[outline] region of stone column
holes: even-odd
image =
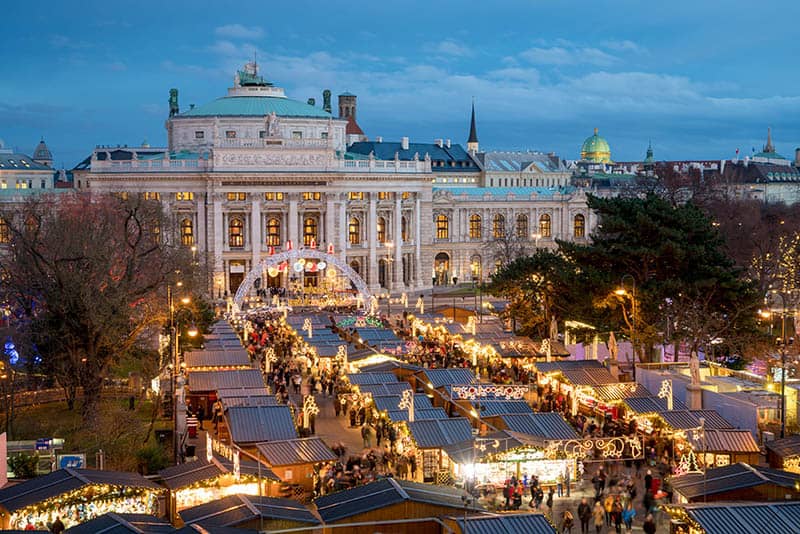
[[[252,201],[251,216],[251,237],[252,259],[252,264],[254,267],[259,264],[262,245],[261,231],[262,223],[261,219],[260,200],[256,198]]]
[[[205,204],[205,195],[203,192],[203,199],[198,198],[196,202],[197,208],[197,240],[195,244],[197,248],[197,255],[206,251],[207,226],[207,222]],[[198,197],[200,197],[199,193]]]
[[[223,235],[224,231],[223,224],[223,214],[221,198],[214,194],[213,201],[213,242],[214,270],[215,274],[222,273],[224,269],[222,257],[223,255]]]
[[[336,236],[334,227],[335,223],[335,214],[334,197],[330,193],[326,195],[325,214],[324,218],[325,222],[324,234],[321,237],[318,247],[321,251],[327,251],[328,244],[335,244],[336,240]]]
[[[402,201],[400,192],[395,192],[395,210],[394,217],[395,221],[394,236],[394,263],[392,271],[392,288],[396,287],[403,280],[402,243]]]
[[[336,253],[337,252],[342,261],[346,261],[348,237],[348,232],[349,220],[347,212],[347,200],[340,196],[339,209],[339,229]]]
[[[298,240],[298,202],[295,193],[290,193],[289,199],[288,228],[288,232],[287,239],[292,241],[295,248],[297,248],[302,245]]]
[[[371,288],[378,288],[378,276],[377,253],[377,221],[376,198],[376,193],[370,191],[369,196],[369,202],[368,215],[366,223],[368,226],[368,244],[369,248],[368,273],[368,283]]]
[[[423,277],[429,276],[429,273],[422,273],[421,242],[421,201],[419,193],[415,193],[414,216],[414,222],[415,260],[415,270],[416,278],[415,282],[418,287],[424,287],[425,283],[425,278]]]

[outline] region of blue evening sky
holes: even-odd
[[[237,68],[257,54],[262,73],[299,101],[314,96],[320,106],[322,89],[330,88],[334,95],[348,90],[359,95],[358,121],[368,136],[396,140],[405,135],[418,142],[448,137],[465,145],[471,99],[475,98],[482,149],[533,149],[556,152],[563,158],[576,159],[582,141],[596,126],[609,141],[615,160],[641,160],[651,139],[658,159],[716,159],[733,157],[737,146],[744,156],[763,145],[769,125],[778,151],[791,158],[800,142],[800,80],[797,37],[800,2],[792,1],[544,1],[455,1],[443,0],[287,2],[268,1],[101,1],[3,1],[0,41],[3,68],[0,80],[0,138],[29,154],[42,135],[54,153],[56,164],[72,167],[97,144],[164,145],[169,88],[179,88],[181,110],[223,96]]]

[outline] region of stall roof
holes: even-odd
[[[567,369],[560,371],[562,376],[570,383],[577,386],[590,386],[594,387],[598,386],[611,384],[618,385],[618,379],[613,376],[607,369],[603,368],[588,367],[590,368]]]
[[[250,368],[250,359],[246,350],[242,349],[210,350],[191,351],[184,353],[184,357],[187,369],[209,367],[227,367]]]
[[[10,512],[20,509],[74,490],[84,486],[88,486],[97,484],[141,488],[156,490],[163,490],[163,488],[145,478],[137,473],[83,469],[67,469],[57,470],[49,474],[37,477],[33,479],[0,489],[0,505]]]
[[[656,413],[660,412],[667,411],[667,399],[651,396],[644,396],[642,397],[632,397],[624,399],[624,402],[630,410],[638,414]],[[673,395],[673,410],[687,410],[687,407]]]
[[[259,396],[227,396],[221,399],[220,399],[224,409],[233,407],[254,406],[278,406],[279,403],[275,397],[271,395],[261,395]]]
[[[644,397],[652,394],[644,385],[634,382],[627,382],[625,383],[610,384],[594,386],[593,390],[598,399],[607,402],[618,401],[633,397]]]
[[[278,482],[282,482],[280,478],[268,467],[261,462],[256,462],[247,458],[250,458],[242,454],[240,458],[240,473],[243,475],[249,475],[255,477],[259,477],[263,479],[269,479]],[[216,453],[213,453],[213,459],[231,474],[234,470],[234,466],[232,461]]]
[[[388,383],[398,382],[397,377],[392,373],[351,373],[346,376],[352,385],[378,385]]]
[[[394,383],[378,384],[368,384],[359,386],[360,393],[370,393],[373,397],[384,396],[394,396],[401,395],[403,391],[411,389],[411,385],[406,382],[392,382]]]
[[[221,399],[228,397],[241,397],[252,396],[256,397],[263,396],[272,396],[269,390],[263,386],[258,387],[238,387],[221,389],[217,389],[217,397]]]
[[[231,439],[234,443],[239,444],[294,439],[298,437],[293,419],[288,405],[275,406],[233,407],[227,409],[225,413],[226,420]]]
[[[540,447],[541,443],[528,439],[522,434],[511,433],[503,431],[488,434],[479,438],[480,442],[474,437],[462,442],[456,443],[442,448],[454,462],[461,464],[466,464],[473,463],[487,454],[493,454],[500,453],[523,446],[528,445],[535,447]],[[483,451],[479,445],[485,445]],[[497,447],[493,447],[496,442]]]
[[[165,519],[146,514],[120,514],[111,512],[103,515],[70,528],[65,533],[70,534],[151,534],[174,533],[176,529]]]
[[[464,418],[452,418],[441,420],[417,420],[407,423],[410,432],[418,447],[422,449],[439,448],[470,439],[472,435],[472,428],[468,419]]]
[[[187,386],[190,392],[207,392],[240,387],[251,388],[264,388],[264,382],[260,370],[256,369],[249,369],[245,370],[215,371],[189,371]]]
[[[305,506],[297,501],[289,499],[264,497],[245,495],[230,495],[217,500],[180,511],[180,516],[186,524],[199,524],[205,527],[230,527],[251,521],[260,517],[314,524],[320,524],[319,519]],[[209,532],[217,532],[214,528]]]
[[[800,502],[774,503],[730,503],[718,504],[686,505],[686,514],[701,526],[706,534],[728,534],[740,532],[764,532],[767,524],[771,532],[791,533],[796,534],[800,533]]]
[[[597,360],[565,360],[567,361],[547,362],[539,362],[535,363],[536,371],[543,373],[547,373],[568,370],[606,368]]]
[[[541,413],[521,414],[508,414],[499,416],[508,430],[522,434],[533,436],[547,440],[553,440],[578,439],[577,433],[559,413],[553,412],[539,412]]]
[[[546,517],[541,513],[507,514],[488,514],[472,515],[466,517],[456,516],[449,518],[455,521],[461,532],[468,532],[472,534],[554,534],[554,527]]]
[[[418,371],[422,369],[422,367],[395,360],[389,360],[384,362],[368,365],[361,368],[361,372],[367,373],[368,372],[378,372],[382,373],[387,372],[391,372],[396,369],[405,369],[413,371]]]
[[[336,456],[319,437],[273,441],[256,444],[259,451],[270,466],[282,466],[325,462],[336,460]]]
[[[705,418],[705,429],[718,429],[733,428],[733,426],[719,414],[714,410],[673,410],[671,411],[661,411],[657,414],[672,428],[678,430],[694,429],[700,427],[700,417]]]
[[[204,459],[198,459],[198,460],[169,467],[162,470],[158,473],[161,478],[164,485],[171,490],[177,490],[191,485],[200,481],[213,479],[227,472],[218,464],[214,462],[209,463]]]
[[[785,438],[773,440],[766,443],[766,448],[776,454],[784,458],[800,455],[800,435],[793,435]]]
[[[477,378],[474,373],[470,369],[462,368],[445,368],[441,369],[422,369],[415,374],[425,377],[427,382],[435,389],[452,384],[471,384],[477,382]]]
[[[691,433],[688,437],[695,451],[721,452],[742,453],[759,453],[760,449],[749,430],[731,429],[713,429],[709,428],[704,431],[705,437],[705,442],[698,433]]]
[[[415,421],[422,420],[439,420],[448,419],[448,415],[443,408],[431,408],[429,409],[425,409],[415,410]],[[387,412],[389,419],[393,422],[401,422],[399,421],[408,422],[409,420],[409,415],[407,410],[391,410]]]
[[[401,396],[397,395],[381,395],[379,396],[373,396],[373,401],[377,410],[381,411],[395,411],[400,410]],[[414,406],[415,410],[424,410],[433,408],[431,401],[426,395],[418,394],[414,396]]]
[[[314,501],[319,515],[325,523],[335,522],[350,517],[408,501],[458,509],[465,509],[465,501],[461,499],[471,498],[465,491],[449,486],[439,486],[389,478],[377,481],[350,489],[321,496]],[[477,505],[471,504],[469,509],[473,511]],[[477,510],[483,510],[478,505]]]
[[[769,484],[793,489],[796,483],[800,482],[800,474],[769,468],[753,466],[741,462],[723,467],[708,470],[705,474],[701,473],[694,473],[672,478],[672,488],[688,499],[710,495]]]
[[[533,411],[526,401],[522,400],[475,400],[470,403],[479,412],[481,416],[493,416],[507,414],[533,414]]]

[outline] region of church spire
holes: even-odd
[[[771,134],[771,127],[768,127],[768,133],[767,142],[765,146],[763,148],[763,152],[766,153],[775,153],[775,149],[772,143]]]
[[[470,130],[468,139],[467,144],[468,151],[471,153],[477,153],[479,149],[479,144],[477,135],[475,113],[474,99],[473,98],[471,116]]]

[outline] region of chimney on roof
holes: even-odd
[[[451,140],[446,138],[445,145],[447,148],[451,148]]]
[[[795,166],[800,167],[800,148],[796,148],[795,153]]]
[[[382,136],[376,136],[375,141],[377,143],[382,143],[383,140]]]
[[[443,139],[435,139],[434,142],[435,145],[440,148],[443,146]]]
[[[405,136],[401,138],[401,148],[404,150],[408,150],[409,148],[409,137]]]
[[[315,106],[315,98],[312,97],[307,99],[307,104],[311,106]]]

